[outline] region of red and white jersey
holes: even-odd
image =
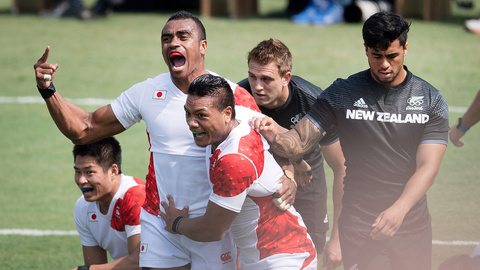
[[[118,190],[111,202],[108,211],[107,215],[101,214],[98,202],[87,202],[82,195],[76,202],[74,210],[74,219],[77,230],[81,238],[81,242],[83,246],[99,246],[109,252],[110,256],[115,260],[128,255],[128,251],[127,238],[133,235],[140,234],[141,229],[139,215],[145,199],[145,183],[141,180],[134,177],[128,176],[122,174],[121,183]]]
[[[217,148],[212,155],[211,145],[207,147],[206,152],[209,169],[209,177],[213,186],[210,201],[226,209],[239,213],[231,226],[230,231],[240,251],[239,260],[242,265],[242,269],[316,269],[316,251],[301,217],[293,207],[286,211],[279,210],[272,202],[272,194],[281,187],[279,181],[283,174],[282,170],[268,151],[269,145],[262,136],[251,128],[246,121],[242,121]]]
[[[206,170],[204,164],[204,155],[205,148],[200,147],[195,144],[192,133],[186,124],[184,107],[187,95],[177,88],[172,81],[169,73],[164,73],[135,85],[121,94],[111,105],[114,113],[119,122],[126,128],[142,120],[146,123],[147,135],[149,140],[151,153],[148,174],[146,178],[147,193],[144,208],[147,212],[153,215],[158,215],[160,210],[160,200],[166,201],[166,194],[173,195],[176,205],[189,205],[189,217],[196,217],[204,214],[210,193],[210,187]],[[249,119],[254,111],[260,112],[252,96],[244,89],[229,81],[235,95],[236,111],[239,119]]]

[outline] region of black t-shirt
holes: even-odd
[[[284,105],[276,109],[272,110],[259,106],[262,113],[274,119],[278,124],[287,129],[291,129],[299,122],[301,118],[305,116],[314,104],[317,97],[322,93],[322,89],[297,76],[292,76],[288,86],[290,93],[288,98]],[[315,147],[303,157],[310,165],[314,169],[323,166],[323,158],[320,147]],[[322,138],[320,145],[327,145],[339,140],[335,131]],[[245,88],[250,94],[252,92],[247,78],[238,83],[241,87]]]
[[[371,226],[378,215],[393,204],[402,193],[406,184],[416,169],[416,152],[419,144],[426,143],[447,144],[449,127],[448,122],[448,107],[445,99],[441,93],[427,82],[415,76],[407,70],[407,77],[402,83],[390,89],[386,89],[372,78],[369,69],[353,75],[346,79],[338,79],[320,95],[313,108],[306,116],[324,132],[338,132],[343,152],[346,159],[346,175],[344,182],[343,206],[339,225],[361,231],[371,231]],[[407,214],[398,233],[409,232],[423,229],[429,225],[430,219],[425,195]]]

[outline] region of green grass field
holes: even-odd
[[[65,97],[77,100],[81,98],[94,98],[113,99],[134,83],[167,71],[160,53],[160,30],[172,11],[145,14],[115,13],[106,20],[84,21],[73,19],[53,20],[39,17],[33,14],[9,15],[10,1],[0,0],[0,79],[3,83],[0,90],[0,229],[75,230],[73,219],[73,206],[80,193],[73,180],[72,143],[59,132],[50,117],[45,105],[41,103],[4,102],[5,97],[39,96],[35,86],[33,66],[48,44],[52,49],[49,62],[57,62],[60,66],[55,79],[55,86]],[[291,49],[294,59],[294,72],[323,88],[339,77],[345,77],[368,67],[361,39],[361,24],[339,24],[326,27],[294,25],[288,18],[268,15],[280,11],[286,7],[287,0],[260,0],[260,17],[236,20],[225,18],[203,19],[207,32],[208,46],[206,60],[206,67],[236,82],[247,76],[246,53],[261,40],[272,37],[279,38]],[[476,0],[474,10],[454,9],[454,17],[446,21],[428,22],[417,19],[412,20],[406,64],[413,73],[425,79],[442,91],[451,107],[451,124],[455,123],[480,88],[480,36],[469,33],[463,27],[463,20],[479,15],[480,0]],[[480,143],[480,126],[476,126],[464,138],[465,148],[449,146],[436,182],[428,193],[433,223],[433,239],[439,241],[433,248],[434,270],[445,258],[458,253],[471,253],[476,242],[480,242],[480,211],[479,159]],[[36,236],[0,235],[0,269],[67,269],[83,263],[79,236]],[[121,143],[124,151],[123,172],[142,178],[146,175],[149,154],[144,124],[140,123],[117,137]],[[99,106],[81,105],[90,112]],[[467,245],[457,245],[454,241],[466,241]]]

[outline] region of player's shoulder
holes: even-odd
[[[290,82],[292,87],[297,90],[304,93],[314,95],[315,97],[319,95],[322,91],[322,89],[318,86],[307,80],[301,77],[296,75],[292,75]]]

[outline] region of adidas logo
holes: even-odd
[[[365,102],[363,98],[360,98],[360,99],[355,102],[354,102],[353,106],[361,108],[368,108],[368,106]]]

